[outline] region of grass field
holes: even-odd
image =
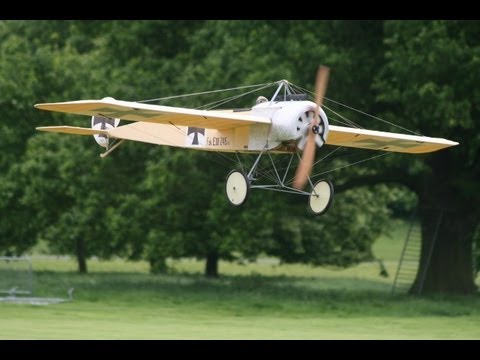
[[[148,275],[148,265],[144,262],[106,261],[89,260],[89,275],[76,274],[76,264],[72,259],[41,256],[32,257],[35,295],[66,297],[66,289],[75,287],[74,301],[54,305],[42,306],[0,303],[0,339],[480,339],[480,296],[419,298],[400,294],[392,296],[390,290],[404,238],[404,226],[399,225],[391,236],[379,239],[374,248],[376,256],[382,259],[390,275],[387,279],[379,276],[380,269],[377,262],[366,263],[344,270],[318,268],[302,265],[280,265],[273,259],[262,259],[257,263],[245,265],[220,263],[220,279],[206,279],[201,275],[204,263],[192,260],[169,261],[173,271],[168,275]]]

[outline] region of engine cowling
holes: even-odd
[[[275,106],[282,105],[272,116],[272,126],[269,138],[274,141],[281,141],[297,140],[297,146],[301,151],[304,148],[309,129],[315,113],[316,104],[310,101],[300,101],[296,102],[290,101],[277,103]],[[315,140],[318,147],[323,146],[328,138],[328,119],[324,111],[320,107],[319,112],[318,127],[316,130]]]
[[[107,130],[115,128],[119,125],[121,119],[116,119],[99,116],[92,116],[91,121],[91,128],[101,130]],[[102,134],[97,134],[93,136],[98,145],[103,147],[108,148],[109,143],[109,139],[106,135]]]

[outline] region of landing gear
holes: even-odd
[[[244,173],[236,170],[232,170],[227,177],[225,189],[226,191],[227,197],[231,204],[235,206],[240,206],[245,202],[248,197],[250,189],[250,182],[247,177]]]
[[[290,193],[301,195],[308,196],[308,206],[312,213],[316,215],[322,215],[328,210],[332,203],[334,192],[333,184],[327,180],[321,180],[313,184],[309,176],[308,181],[311,191],[300,190],[290,186],[293,180],[292,178],[288,179],[288,174],[294,158],[296,154],[293,152],[286,167],[278,167],[268,150],[264,150],[258,156],[248,172],[234,170],[229,173],[226,179],[225,189],[227,197],[230,203],[235,206],[240,206],[245,203],[248,198],[251,189],[259,189]],[[258,171],[258,165],[263,154],[270,158],[271,167],[268,168],[264,166]]]
[[[328,210],[332,203],[334,191],[333,185],[330,181],[326,180],[320,180],[314,185],[311,193],[309,197],[309,208],[315,215],[319,215],[324,214]]]

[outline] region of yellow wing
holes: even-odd
[[[411,135],[354,128],[344,127],[331,125],[329,128],[329,134],[326,144],[330,145],[378,150],[393,152],[411,153],[415,154],[433,152],[448,147],[457,145],[459,143],[441,138],[434,138],[422,136]]]
[[[198,149],[211,149],[236,151],[249,150],[249,125],[260,124],[271,124],[271,119],[264,117],[251,115],[248,111],[236,112],[231,110],[223,111],[212,111],[144,104],[133,102],[121,101],[110,98],[99,100],[85,100],[68,102],[37,104],[36,108],[53,111],[91,116],[99,116],[137,121],[137,123],[124,126],[109,130],[99,130],[66,126],[39,127],[37,130],[85,135],[103,134],[118,138],[158,144],[186,147],[191,145],[184,138],[189,135],[188,128],[205,128],[204,138],[212,140],[204,145],[194,146]],[[345,127],[330,125],[326,144],[330,145],[415,154],[432,152],[448,147],[457,145],[459,143],[445,139]]]
[[[200,110],[147,104],[116,100],[112,98],[105,98],[101,100],[84,100],[68,102],[35,104],[35,108],[59,112],[92,116],[100,116],[135,121],[148,122],[160,124],[170,124],[178,126],[184,126],[223,130],[259,123],[270,124],[271,120],[265,117],[255,116],[251,115],[247,112],[241,112],[227,111],[229,112]]]

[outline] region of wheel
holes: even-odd
[[[334,192],[333,184],[327,180],[319,180],[314,186],[310,195],[309,200],[309,206],[312,212],[317,215],[320,215],[324,213],[328,210],[332,203]]]
[[[227,197],[231,204],[235,206],[239,206],[243,204],[246,200],[248,196],[250,189],[250,183],[244,173],[236,170],[233,170],[228,174],[225,188]]]

